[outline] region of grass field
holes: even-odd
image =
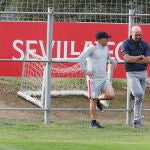
[[[147,124],[144,129],[133,129],[132,127],[128,127],[122,123],[117,123],[109,124],[105,123],[105,129],[90,129],[88,126],[88,121],[84,120],[70,120],[67,122],[60,123],[62,122],[52,123],[47,125],[40,123],[35,123],[11,121],[1,120],[0,123],[0,150],[98,150],[96,149],[105,150],[149,150],[150,146],[150,128]]]
[[[125,112],[98,112],[98,121],[102,122],[105,127],[104,129],[89,129],[89,116],[88,112],[76,111],[77,112],[69,111],[56,111],[52,112],[52,123],[48,124],[47,125],[43,124],[43,112],[15,111],[1,111],[0,120],[0,150],[99,150],[150,150],[150,121],[149,112],[143,112],[145,117],[144,122],[144,129],[134,129],[125,125],[125,119],[126,115]],[[15,96],[18,88],[18,83],[15,87],[13,83],[12,85],[7,81],[2,81],[0,85],[1,86],[0,97],[0,103],[1,107],[33,107],[33,105]],[[66,97],[56,97],[52,99],[52,107],[65,108],[88,108],[89,104],[86,97],[80,96],[68,96]],[[110,102],[111,106],[110,108],[126,108],[126,90],[121,88],[126,86],[126,82],[122,82],[115,81],[115,87],[117,95],[115,99]],[[150,108],[149,101],[149,88],[146,93],[144,104],[144,108]]]

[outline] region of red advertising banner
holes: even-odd
[[[115,58],[118,62],[123,62],[120,50],[121,42],[128,38],[128,24],[112,24],[90,23],[74,23],[64,22],[60,23],[56,22],[54,24],[53,36],[52,51],[52,58],[77,58],[85,47],[87,46],[95,40],[95,34],[100,31],[105,31],[112,35],[108,44],[110,51],[110,55]],[[0,22],[0,34],[1,32],[0,41],[0,59],[23,59],[26,51],[31,51],[31,52],[42,56],[45,55],[46,49],[46,38],[47,26],[46,22]],[[0,62],[0,76],[21,76],[22,67],[22,63],[18,62]],[[114,78],[125,78],[124,64],[120,64],[117,68],[114,73]],[[149,42],[149,38],[150,26],[148,25],[141,25],[143,32],[143,39]]]

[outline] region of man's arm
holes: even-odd
[[[138,60],[136,63],[143,64],[150,64],[150,56],[146,56],[146,58],[144,55],[143,59]]]
[[[133,63],[146,64],[150,64],[150,56],[146,56],[146,57],[142,55],[138,56],[131,56],[127,54],[126,53],[123,57],[125,61],[125,62],[129,63]]]
[[[138,56],[130,56],[129,54],[125,54],[123,57],[125,62],[130,63],[140,63],[145,64],[146,62],[145,57],[146,59],[146,57],[142,55]]]
[[[87,58],[93,51],[93,47],[92,46],[90,47],[85,48],[78,58],[78,63],[83,71],[86,73],[87,73]]]

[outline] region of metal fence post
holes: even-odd
[[[128,85],[128,81],[127,83],[127,105],[126,120],[126,124],[130,126],[132,123],[132,115],[131,104],[131,100],[129,94],[130,96],[130,90]],[[134,24],[134,16],[133,16],[135,12],[135,9],[130,9],[129,12],[129,23],[128,32],[128,36],[130,36],[130,32],[132,27]]]
[[[129,94],[130,96],[130,90],[127,82],[127,106],[126,119],[126,125],[131,126],[132,124],[132,111],[131,104],[131,100]]]
[[[49,7],[48,9],[48,13],[47,26],[47,46],[46,50],[48,51],[46,53],[47,59],[50,61],[46,62],[46,74],[45,78],[46,76],[45,82],[46,80],[45,87],[45,103],[44,108],[45,106],[44,117],[44,122],[45,124],[49,123],[51,119],[50,118],[50,110],[49,110],[51,103],[51,93],[50,95],[51,87],[51,66],[52,50],[52,43],[53,27],[53,11],[52,13],[53,9],[52,11]]]

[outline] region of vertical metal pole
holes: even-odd
[[[107,73],[109,81],[112,83],[113,68],[112,63],[109,62],[108,65],[108,69]]]
[[[23,89],[23,82],[25,81],[23,81],[25,77],[25,66],[27,62],[24,61],[23,63],[22,70],[21,82],[21,86],[20,91],[24,90]],[[26,60],[27,55],[27,51],[24,56],[23,60]]]
[[[130,9],[129,12],[129,18],[128,31],[128,36],[130,36],[130,34],[132,26],[134,26],[134,15],[133,17],[135,10],[134,9]]]
[[[132,113],[131,108],[132,110],[131,105],[131,99],[129,98],[130,92],[130,90],[128,86],[128,81],[127,84],[127,105],[126,120],[126,124],[130,126],[131,124],[132,126]],[[128,32],[128,36],[130,36],[131,29],[134,24],[134,17],[133,17],[135,10],[134,9],[130,9],[129,12],[129,21]]]
[[[52,56],[52,43],[53,27],[53,14],[51,9],[49,8],[48,9],[47,27],[47,44],[46,51],[47,49],[46,53],[47,59],[50,61],[46,62],[46,74],[45,78],[46,76],[45,82],[46,80],[45,87],[45,103],[44,108],[45,106],[44,115],[44,122],[45,124],[49,123],[51,119],[50,118],[50,112],[49,110],[51,102],[51,97],[50,93],[51,89],[51,61],[50,63]]]
[[[108,64],[107,75],[110,82],[112,83],[113,69],[114,69],[112,63],[108,62]],[[109,107],[109,102],[111,101],[107,100],[106,99],[106,103]]]
[[[42,87],[41,98],[41,102],[43,108],[45,105],[45,86],[46,80],[45,82],[46,72],[46,64],[44,64],[44,70],[42,80]]]
[[[127,107],[126,120],[126,125],[131,126],[132,124],[132,114],[131,101],[129,94],[130,94],[130,90],[128,86],[128,82],[127,85]]]

